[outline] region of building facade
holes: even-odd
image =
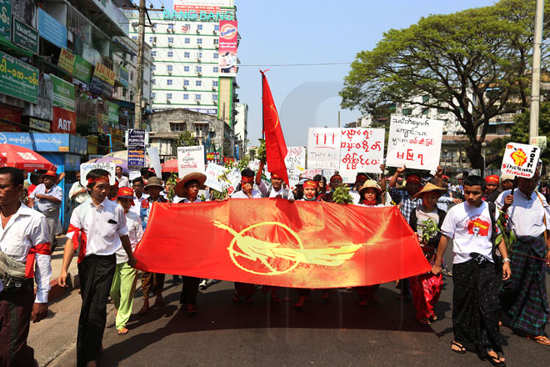
[[[234,130],[236,142],[235,143],[236,148],[235,157],[239,159],[247,153],[248,139],[248,132],[247,128],[248,118],[248,105],[241,103],[235,103],[235,109],[236,113]]]
[[[233,126],[233,102],[237,98],[234,92],[236,84],[236,73],[224,73],[220,65],[219,42],[220,36],[220,20],[236,20],[236,8],[233,0],[174,0],[174,9],[166,9],[162,12],[150,12],[149,16],[153,24],[145,29],[145,40],[152,48],[153,67],[152,88],[152,106],[155,111],[184,108],[197,112],[218,116],[226,121],[229,126]],[[130,19],[130,37],[137,41],[138,33],[138,14],[134,11],[126,13]]]

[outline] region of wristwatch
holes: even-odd
[[[511,262],[510,258],[506,257],[507,258],[503,258],[502,262],[503,260],[503,264],[505,262]]]

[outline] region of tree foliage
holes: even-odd
[[[190,131],[186,130],[179,135],[177,142],[177,146],[193,146],[197,145],[197,141],[196,140],[192,135]]]
[[[359,52],[345,81],[344,89],[340,92],[343,108],[358,109],[369,113],[393,103],[407,103],[424,107],[442,109],[454,115],[464,130],[468,138],[467,155],[474,168],[483,168],[481,148],[487,134],[489,120],[498,115],[522,111],[528,108],[530,76],[530,68],[534,27],[535,0],[502,0],[493,6],[471,9],[447,15],[433,15],[423,18],[416,24],[401,30],[392,29],[385,33],[382,39],[373,50]],[[550,14],[550,7],[547,2],[545,13]],[[424,96],[421,100],[410,100],[416,96]],[[547,55],[547,48],[543,47],[543,57]]]

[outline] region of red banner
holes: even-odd
[[[430,271],[431,267],[423,255],[416,236],[402,216],[397,207],[371,208],[322,202],[289,201],[281,199],[231,199],[226,201],[185,204],[154,203],[146,232],[135,253],[138,268],[145,271],[286,287],[313,288],[334,288],[378,284],[408,277]]]
[[[51,131],[54,133],[65,133],[76,134],[76,113],[57,107],[53,107],[53,113],[51,127]]]

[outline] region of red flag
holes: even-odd
[[[210,202],[183,204],[154,203],[146,231],[135,252],[138,269],[145,271],[286,287],[311,288],[347,287],[378,284],[429,272],[431,268],[424,256],[414,233],[405,221],[397,207],[371,208],[322,202],[297,201],[293,203],[283,199],[236,199],[220,202]]]
[[[262,86],[263,94],[262,98],[263,106],[263,129],[265,137],[267,164],[270,173],[277,174],[289,185],[288,175],[285,160],[287,153],[287,149],[278,114],[267,80],[263,71],[260,71],[262,75]]]

